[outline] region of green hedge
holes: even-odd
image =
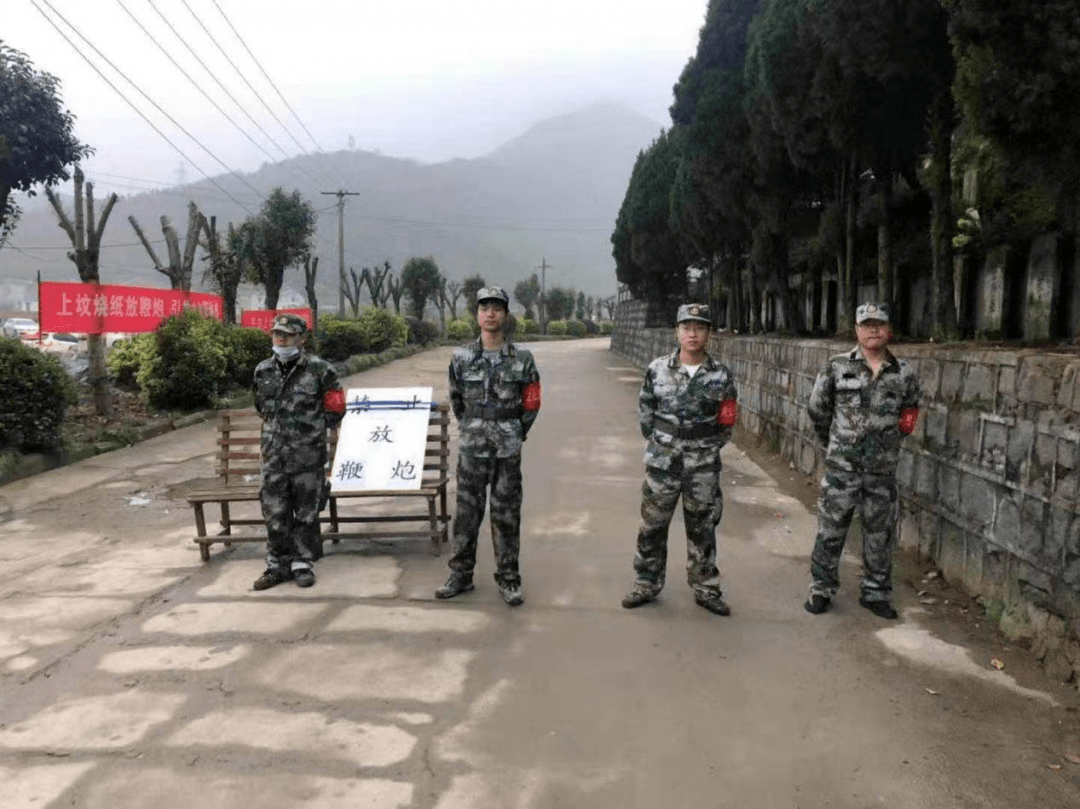
[[[106,365],[114,380],[119,384],[124,386],[133,387],[137,385],[137,375],[139,370],[154,352],[155,348],[155,339],[152,333],[135,335],[131,338],[120,340],[113,344],[106,357]]]
[[[163,409],[195,410],[211,404],[212,399],[224,392],[229,380],[228,340],[225,327],[216,319],[205,316],[193,308],[165,319],[154,334],[154,352],[141,366],[137,374],[138,385],[146,394],[151,405]]]
[[[586,324],[579,320],[570,320],[566,325],[567,333],[575,337],[582,337],[586,336],[587,332]]]
[[[78,400],[75,385],[58,358],[39,351],[12,339],[0,339],[0,377],[3,381],[4,394],[0,399],[0,449],[14,449],[20,451],[54,450],[60,443],[59,428],[66,409]]]
[[[257,365],[272,354],[272,337],[261,329],[237,327],[226,330],[226,341],[227,375],[232,384],[246,388],[251,388],[253,384],[254,370]]]
[[[479,332],[474,320],[470,318],[457,318],[450,321],[447,328],[447,337],[452,340],[462,342],[475,339]]]
[[[599,330],[601,335],[609,335],[613,333],[614,329],[614,324],[610,321],[604,321],[599,324]]]
[[[523,316],[518,322],[518,330],[520,334],[530,335],[538,333],[539,329],[537,322],[534,320]]]
[[[552,335],[567,335],[569,332],[567,322],[560,320],[548,322],[548,333]]]

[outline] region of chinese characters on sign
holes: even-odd
[[[420,489],[427,441],[432,388],[386,388],[381,389],[351,389],[346,392],[346,413],[340,429],[330,486],[333,492]]]
[[[273,325],[274,318],[280,314],[295,314],[304,319],[308,329],[312,329],[312,317],[310,308],[292,308],[290,309],[262,310],[244,310],[241,315],[241,326],[248,328],[256,328],[269,332]]]
[[[223,302],[221,296],[205,293],[193,292],[185,293],[175,290],[81,283],[42,282],[39,286],[40,324],[43,331],[97,334],[108,332],[143,333],[155,331],[162,320],[191,307],[219,320],[223,319]]]

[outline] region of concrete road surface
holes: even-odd
[[[432,599],[447,570],[425,540],[328,546],[314,589],[287,584],[259,594],[249,588],[262,569],[261,547],[214,548],[211,563],[200,563],[184,493],[213,473],[213,426],[195,426],[0,489],[15,518],[0,527],[4,576],[0,583],[0,807],[348,807],[464,809],[743,807],[947,809],[1080,806],[1080,730],[1077,691],[1045,679],[1026,652],[1006,647],[971,616],[953,621],[915,597],[922,569],[906,567],[897,590],[901,621],[885,622],[857,606],[857,564],[849,557],[835,610],[817,618],[802,611],[814,525],[805,481],[746,447],[726,446],[720,565],[733,616],[721,619],[696,606],[685,583],[682,519],[673,524],[668,585],[658,602],[629,612],[618,603],[630,585],[642,471],[635,407],[641,372],[609,352],[606,339],[533,345],[543,379],[543,409],[525,447],[522,561],[526,604],[511,610],[494,588],[490,544],[482,540],[475,591],[445,603]],[[352,387],[432,385],[444,399],[449,349],[436,349],[345,380]]]

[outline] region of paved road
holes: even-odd
[[[789,489],[805,485],[777,463],[773,478],[734,444],[725,449],[721,568],[733,615],[722,619],[694,606],[685,578],[681,520],[673,526],[668,586],[658,602],[630,612],[618,605],[631,580],[643,450],[634,415],[640,375],[597,340],[533,345],[544,381],[544,406],[525,448],[526,493],[522,558],[526,604],[510,610],[494,588],[490,547],[482,544],[475,592],[449,602],[435,602],[431,592],[445,577],[445,560],[429,555],[426,542],[342,543],[319,565],[317,587],[250,591],[263,566],[256,546],[214,551],[212,563],[200,564],[183,492],[212,472],[213,429],[202,424],[0,489],[16,518],[1,527],[0,554],[7,575],[0,584],[0,772],[3,807],[410,807],[444,809],[584,807],[936,807],[1074,807],[1080,804],[1080,767],[1062,756],[1080,752],[1077,691],[1045,681],[1023,652],[1005,649],[974,625],[943,621],[900,586],[901,622],[882,622],[857,606],[857,567],[849,558],[837,610],[819,618],[802,612],[814,518]],[[443,398],[449,349],[438,349],[350,378],[352,386],[432,385]],[[990,650],[1007,658],[1005,672],[989,666]]]

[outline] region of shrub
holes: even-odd
[[[263,360],[272,355],[272,337],[261,329],[236,327],[226,329],[227,367],[227,375],[230,383],[251,389],[255,367]]]
[[[18,340],[2,339],[0,343],[0,379],[4,379],[4,395],[0,399],[0,448],[10,448],[22,451],[50,450],[60,445],[59,428],[66,408],[77,401],[75,385],[58,358],[21,344]]]
[[[363,352],[372,353],[377,353],[391,346],[398,345],[406,345],[408,338],[409,330],[407,322],[403,316],[392,313],[386,309],[372,306],[364,310],[356,322],[359,328],[364,344]]]
[[[572,320],[566,323],[566,327],[567,333],[578,338],[586,336],[587,330],[586,326],[581,320]]]
[[[366,346],[363,333],[357,321],[347,320],[321,320],[320,324],[319,355],[324,359],[331,361],[343,361],[352,356],[366,353]]]
[[[409,329],[408,338],[408,344],[413,344],[426,345],[438,339],[441,333],[440,328],[434,323],[409,316],[405,317]]]
[[[447,329],[447,335],[449,339],[460,342],[467,341],[474,338],[473,326],[469,319],[462,318],[455,318],[449,323]]]
[[[555,335],[559,336],[568,334],[568,327],[566,321],[556,320],[548,323],[548,333],[551,335]]]
[[[227,340],[225,327],[217,320],[203,315],[193,308],[165,319],[154,334],[154,351],[137,373],[137,382],[146,394],[151,405],[157,408],[191,410],[207,406],[228,384]]]
[[[521,334],[529,335],[538,333],[538,324],[533,320],[523,316],[518,322],[518,329]]]
[[[602,335],[609,335],[613,333],[614,329],[614,324],[610,321],[604,321],[599,324],[599,333]]]
[[[154,334],[137,334],[131,338],[117,341],[108,352],[106,359],[106,365],[114,380],[122,386],[135,387],[138,371],[154,352],[155,348]]]
[[[594,335],[598,334],[599,330],[597,323],[591,319],[587,319],[580,321],[583,323],[585,328],[588,335]]]

